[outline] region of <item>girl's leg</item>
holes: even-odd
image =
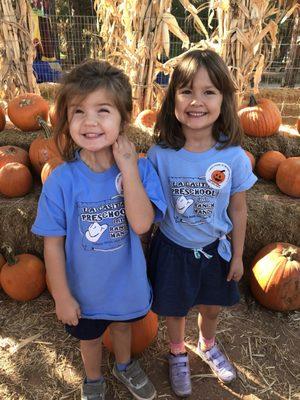
[[[185,349],[184,339],[185,333],[185,317],[166,317],[166,322],[170,343],[169,368],[169,374],[171,386],[176,395],[181,397],[185,397],[190,395],[192,390],[191,385],[190,369],[189,364],[188,356]]]
[[[129,364],[131,357],[131,323],[119,323],[115,322],[110,325],[110,333],[115,356],[117,364]]]
[[[198,323],[199,331],[201,348],[203,351],[208,350],[213,347],[215,338],[216,331],[218,320],[218,316],[221,310],[221,306],[207,305],[199,305]]]
[[[169,337],[170,341],[170,352],[175,355],[186,352],[185,349],[184,341],[185,331],[185,317],[166,317],[166,324]]]
[[[102,357],[102,342],[101,338],[90,340],[80,340],[80,346],[81,354],[86,374],[87,380],[90,381],[97,381],[101,379],[102,375],[101,369]]]
[[[131,360],[131,323],[115,323],[110,324],[110,330],[112,342],[116,360],[116,362],[113,368],[113,375],[126,386],[135,398],[142,400],[153,400],[156,396],[156,392],[154,387],[136,360]]]
[[[197,350],[200,357],[208,364],[215,375],[224,383],[228,383],[236,378],[236,373],[234,368],[225,355],[223,354],[215,343],[215,337],[219,312],[220,314],[221,307],[217,306],[199,305],[199,312],[198,320],[199,330],[199,341]]]

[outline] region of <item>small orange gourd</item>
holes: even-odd
[[[1,272],[1,281],[2,287],[5,293],[14,300],[23,301],[31,300],[39,296],[46,288],[45,275],[45,267],[43,262],[37,257],[31,254],[22,254],[14,256],[11,248],[7,248],[6,253],[7,259],[7,263],[3,265]]]
[[[276,175],[276,183],[280,190],[284,193],[290,196],[295,197],[300,197],[300,157],[291,157],[281,162],[278,168]]]
[[[158,318],[156,314],[151,311],[149,311],[147,315],[142,319],[132,323],[132,331],[131,354],[139,354],[144,350],[150,345],[157,335],[158,327]],[[110,331],[109,326],[104,334],[103,339],[103,343],[106,348],[111,352],[113,351],[112,344],[110,337]]]
[[[1,146],[0,149],[0,168],[6,164],[10,162],[16,162],[29,166],[30,162],[29,155],[27,151],[17,146],[7,145],[5,146]]]
[[[272,310],[283,311],[295,310],[300,308],[300,248],[288,243],[277,242],[268,245],[262,248],[257,254],[253,261],[250,278],[250,285],[251,291],[256,300],[264,306]]]
[[[157,118],[157,112],[153,110],[149,109],[147,109],[142,111],[138,114],[135,123],[142,128],[153,128],[156,122]]]
[[[240,109],[238,113],[242,127],[245,133],[249,136],[261,137],[265,137],[273,135],[277,132],[282,122],[281,114],[276,104],[271,100],[265,98],[257,99],[251,94],[249,102],[249,105]]]
[[[250,161],[252,168],[252,170],[254,170],[256,162],[254,155],[250,152],[246,150],[244,150]]]
[[[264,179],[267,180],[273,180],[276,178],[276,174],[279,166],[282,161],[286,160],[286,158],[281,152],[277,151],[270,150],[262,154],[257,163],[256,168],[257,173]]]
[[[2,107],[0,107],[0,132],[4,130],[6,123],[5,111],[4,111]]]
[[[41,129],[41,124],[48,120],[49,106],[47,101],[40,96],[36,94],[32,93],[28,93],[17,96],[16,98],[9,102],[7,111],[10,119],[13,124],[21,130],[25,132],[30,131],[35,131]]]
[[[44,135],[39,136],[31,142],[29,150],[29,155],[31,163],[36,173],[40,175],[43,167],[46,162],[53,158],[61,158],[61,156],[53,137],[51,135],[49,129],[45,128],[44,131]]]
[[[15,162],[11,162],[6,164],[0,168],[0,193],[5,196],[10,198],[15,197],[20,197],[25,195],[31,190],[33,182],[32,176],[30,171],[27,166],[20,163]]]
[[[63,163],[63,161],[62,159],[57,157],[52,157],[54,158],[49,159],[44,165],[41,172],[41,180],[43,184],[55,168],[59,165]]]
[[[6,262],[6,261],[2,254],[0,254],[0,289],[2,288],[1,281],[1,271],[3,266]]]

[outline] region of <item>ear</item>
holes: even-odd
[[[120,130],[120,134],[126,134],[126,132],[130,123],[129,121],[124,121],[121,123]]]

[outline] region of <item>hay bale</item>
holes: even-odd
[[[256,159],[265,152],[269,150],[274,150],[279,151],[287,157],[300,156],[300,137],[285,137],[277,134],[273,136],[260,138],[258,137],[243,136],[242,146],[244,149],[249,151],[253,154]]]
[[[14,128],[10,129],[3,130],[0,134],[0,146],[11,145],[17,146],[22,148],[28,151],[31,143],[36,137],[40,135],[44,135],[43,131],[41,130],[33,132],[22,132],[21,130]]]
[[[13,251],[17,254],[24,253],[29,253],[34,254],[40,257],[43,257],[43,242],[42,238],[36,236],[30,231],[36,215],[37,205],[41,189],[41,184],[36,181],[34,187],[30,193],[23,197],[9,199],[0,195],[0,244],[7,244],[12,247]]]
[[[250,266],[251,262],[256,254],[263,246],[276,241],[288,242],[300,247],[300,198],[296,199],[288,196],[280,192],[275,184],[261,180],[247,192],[248,220],[245,244],[244,259],[246,268]]]

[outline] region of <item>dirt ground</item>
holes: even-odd
[[[300,399],[300,363],[299,359],[300,339],[300,312],[279,313],[267,310],[257,304],[248,292],[247,286],[242,284],[242,297],[239,305],[223,311],[220,320],[217,337],[220,345],[234,363],[238,372],[238,379],[229,386],[219,383],[210,372],[209,367],[200,360],[194,352],[197,341],[196,310],[192,310],[188,316],[186,341],[190,357],[193,388],[190,400],[232,400],[236,399],[253,400],[285,400]],[[56,320],[53,302],[47,291],[31,302],[19,303],[9,299],[0,289],[0,400],[80,400],[80,388],[83,372],[77,341],[67,336],[61,324]],[[158,399],[166,400],[178,398],[171,392],[168,381],[168,366],[166,361],[167,343],[166,329],[161,319],[157,339],[140,357],[141,363],[153,382],[158,392]],[[107,400],[127,400],[133,398],[112,376],[113,356],[104,350],[103,369],[109,388]]]

